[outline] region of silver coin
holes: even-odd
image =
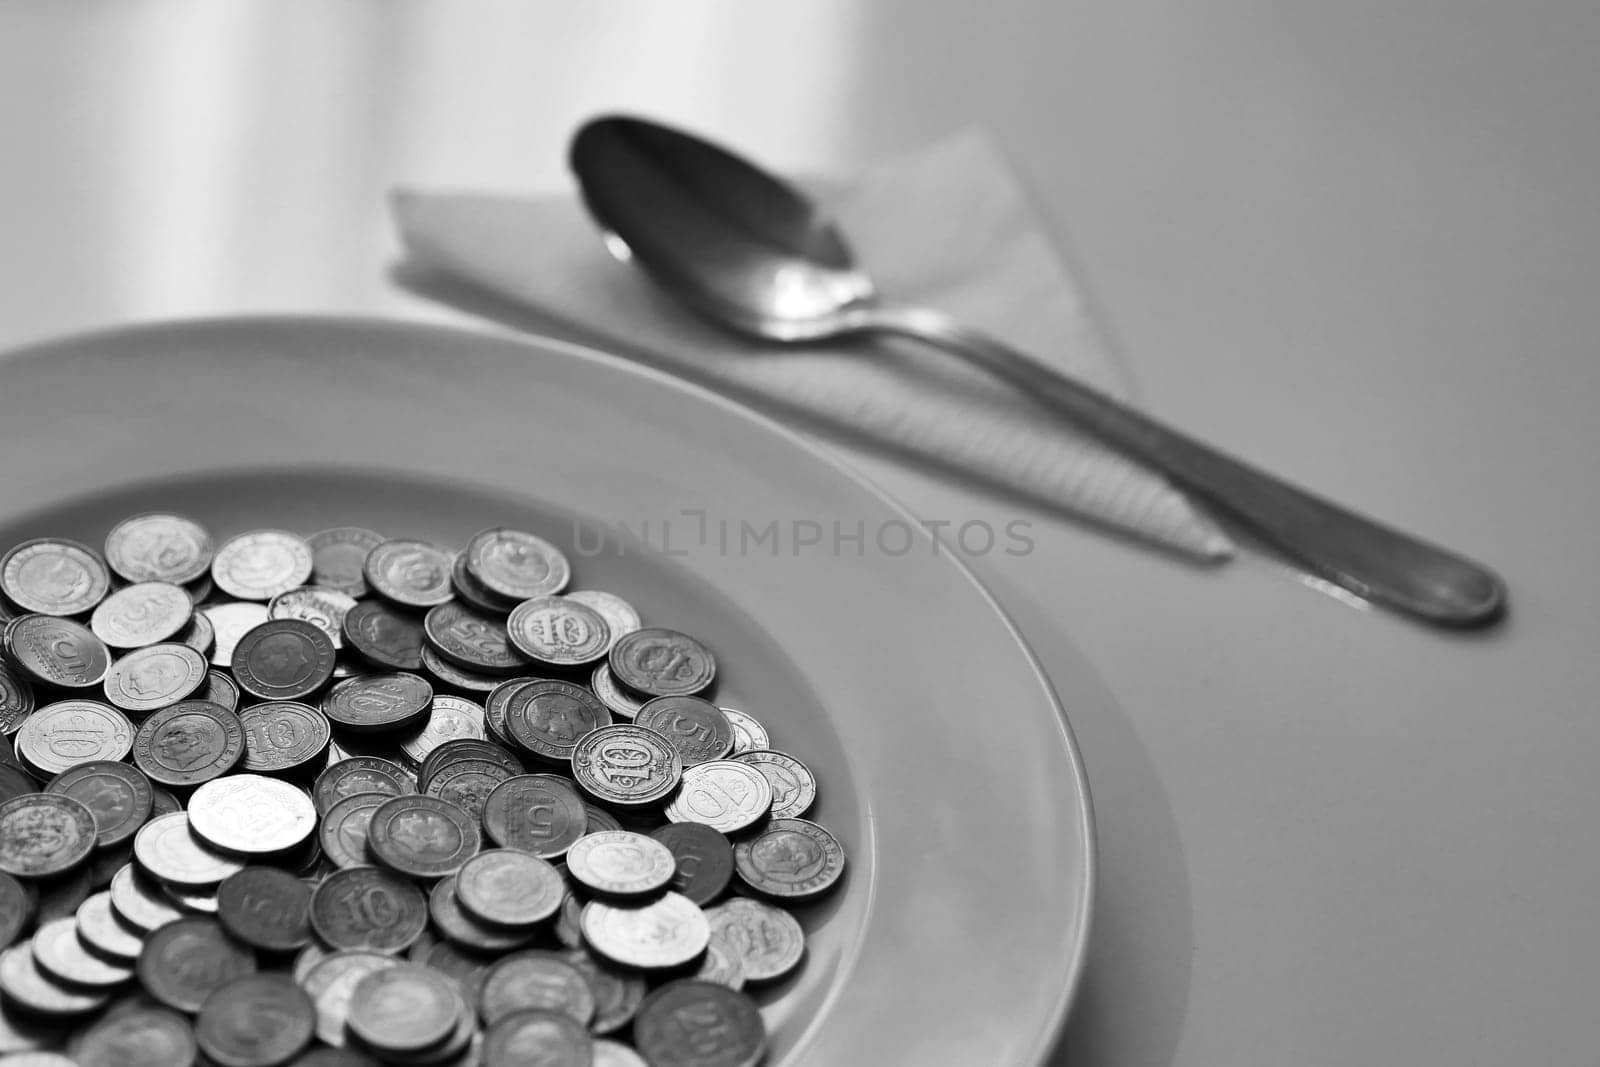
[[[712,910],[707,912],[707,918],[713,922],[712,933],[708,943],[705,958],[700,969],[694,976],[702,980],[711,981],[737,991],[743,988],[745,981],[744,965],[741,957],[717,931]]]
[[[37,705],[32,683],[19,671],[12,668],[0,657],[0,733],[8,736],[15,733]]]
[[[710,687],[716,676],[716,661],[710,649],[696,639],[677,631],[657,627],[638,630],[622,636],[609,651],[608,662],[617,681],[633,691],[654,696],[680,696],[697,694]]]
[[[161,582],[143,582],[121,588],[108,595],[94,610],[90,619],[91,630],[112,649],[131,649],[166,641],[179,635],[188,625],[194,606],[187,591],[179,586]]]
[[[173,514],[145,514],[126,519],[111,530],[105,542],[105,557],[111,569],[128,582],[160,581],[183,585],[207,574],[213,558],[214,545],[208,532],[193,520]]]
[[[630,1047],[614,1040],[603,1038],[596,1038],[592,1045],[592,1067],[649,1067],[645,1060]]]
[[[0,988],[10,1002],[35,1015],[49,1017],[81,1016],[95,1010],[105,1004],[110,995],[107,991],[81,988],[61,983],[40,971],[36,964],[31,941],[23,941],[0,952]]]
[[[207,671],[203,689],[197,691],[197,698],[220,706],[232,711],[237,711],[240,700],[240,691],[236,683],[228,673],[213,669]]]
[[[300,985],[312,1000],[316,1011],[316,1034],[321,1041],[336,1048],[343,1048],[347,1040],[347,1022],[354,990],[366,976],[376,971],[401,966],[403,961],[382,953],[360,950],[335,951],[321,959],[310,968]]]
[[[112,878],[108,891],[113,909],[122,921],[136,930],[147,933],[181,917],[181,913],[160,894],[159,887],[154,885],[130,863],[120,868]]]
[[[517,849],[503,848],[480,852],[466,861],[456,875],[456,897],[464,911],[479,921],[498,927],[532,927],[553,917],[561,906],[566,891],[560,875],[548,861]]]
[[[804,931],[797,920],[787,911],[753,899],[736,897],[705,910],[710,925],[712,943],[726,946],[740,961],[739,971],[742,979],[752,982],[774,981],[793,971],[801,963],[805,947]]]
[[[772,790],[772,817],[777,818],[794,818],[803,814],[814,804],[817,794],[817,783],[812,773],[804,763],[787,753],[769,749],[757,749],[734,756],[735,761],[755,766],[767,778]]]
[[[36,879],[62,875],[79,867],[88,859],[96,843],[96,828],[92,811],[81,800],[62,794],[28,793],[0,803],[0,870],[12,875]]]
[[[488,589],[502,596],[523,600],[552,595],[564,589],[570,578],[570,566],[564,554],[552,544],[532,534],[512,529],[496,528],[480,532],[471,539],[465,552],[467,569]]]
[[[655,698],[646,703],[635,717],[635,725],[653,730],[667,738],[679,754],[685,767],[727,757],[733,746],[734,737],[731,725],[716,705],[696,696],[668,696]]]
[[[214,642],[210,657],[211,664],[218,667],[231,667],[233,654],[238,643],[246,633],[268,620],[268,609],[263,603],[236,601],[219,604],[207,605],[198,610],[211,622],[214,629]]]
[[[452,584],[458,597],[482,611],[497,617],[503,617],[520,602],[519,598],[505,597],[489,589],[476,578],[467,566],[467,556],[465,552],[458,554],[452,567]]]
[[[197,609],[191,615],[189,624],[177,637],[177,641],[193,648],[204,656],[208,657],[214,645],[216,636],[215,629],[209,617]]]
[[[103,686],[108,702],[124,711],[139,714],[155,711],[188,698],[206,683],[208,671],[206,658],[189,646],[175,643],[163,643],[136,649],[113,664],[106,676]]]
[[[586,834],[569,848],[566,858],[568,873],[580,883],[595,892],[614,897],[636,897],[651,894],[666,887],[674,877],[676,862],[674,855],[664,844],[650,837],[624,830]]]
[[[315,965],[330,955],[332,951],[314,941],[297,952],[291,965],[291,975],[296,984],[304,988],[306,978]]]
[[[666,808],[666,815],[671,822],[699,822],[726,834],[732,834],[753,825],[768,815],[772,805],[772,790],[769,782],[759,769],[746,763],[732,760],[716,760],[685,768],[680,789]]]
[[[354,597],[364,596],[369,590],[362,571],[367,555],[386,539],[382,535],[368,529],[357,527],[341,527],[318,532],[307,539],[313,553],[313,580],[317,586],[342,592]]]
[[[142,933],[123,921],[114,910],[110,892],[106,890],[93,894],[79,908],[76,914],[77,936],[96,953],[106,958],[130,964],[136,960],[143,946]]]
[[[474,693],[487,694],[495,690],[505,679],[501,676],[481,674],[461,668],[440,656],[430,647],[424,647],[421,652],[422,666],[432,677],[447,687]]]
[[[681,895],[669,891],[647,904],[615,904],[598,900],[589,901],[582,910],[580,924],[585,942],[598,954],[615,963],[644,970],[676,969],[696,960],[706,949],[710,933],[709,923],[700,907]]]
[[[626,723],[604,725],[583,735],[571,753],[571,772],[578,785],[598,800],[619,807],[634,808],[653,805],[667,797],[677,788],[683,773],[682,762],[676,750],[666,738],[644,727]]]
[[[209,572],[195,580],[185,584],[185,588],[194,604],[199,605],[211,602],[216,590],[215,583]]]
[[[33,768],[53,776],[81,763],[97,760],[120,760],[127,756],[133,745],[134,727],[119,710],[97,701],[75,699],[56,702],[39,709],[29,717],[15,735],[16,752]]]
[[[656,1067],[700,1067],[712,1063],[741,1067],[753,1067],[765,1057],[768,1036],[758,1006],[746,995],[715,983],[688,978],[672,981],[654,990],[640,1007],[633,1026],[634,1041],[645,1060]]]
[[[182,911],[188,914],[214,915],[218,913],[219,907],[215,887],[197,889],[170,885],[161,885],[161,892]]]
[[[63,539],[42,538],[24,542],[14,547],[0,559],[0,589],[11,602],[24,611],[56,616],[80,615],[89,611],[105,597],[110,587],[110,574],[99,555],[87,546]]]
[[[101,989],[119,985],[134,976],[131,967],[114,964],[89,953],[79,938],[76,918],[66,917],[41,924],[35,931],[33,938],[34,961],[44,973],[62,982],[78,986]]]
[[[590,1024],[592,1032],[596,1034],[614,1033],[630,1023],[648,990],[647,984],[642,976],[624,972],[602,963],[584,949],[573,949],[563,953],[564,957],[583,973],[592,987],[596,1004],[595,1015]]]
[[[589,1024],[595,1013],[596,999],[590,978],[564,953],[533,948],[499,960],[485,977],[480,996],[480,1007],[484,1020],[492,1026],[508,1016],[530,1009],[540,1009],[564,1014],[580,1025]]]
[[[545,596],[522,601],[507,618],[507,631],[512,643],[526,656],[540,663],[558,667],[573,667],[591,663],[604,657],[611,646],[610,636],[604,618],[592,608],[560,596]]]
[[[730,755],[734,756],[750,751],[767,749],[771,746],[769,736],[763,725],[752,716],[742,711],[727,707],[720,707],[734,734],[734,742]]]
[[[646,701],[635,698],[620,686],[612,673],[608,663],[602,662],[596,666],[591,679],[591,687],[607,708],[620,717],[630,720],[634,719]]]
[[[481,705],[462,697],[446,694],[437,694],[433,697],[428,720],[419,730],[404,737],[399,743],[402,751],[419,764],[433,751],[447,741],[459,738],[485,739],[484,710]]]
[[[424,608],[446,603],[454,596],[450,575],[455,556],[438,547],[421,541],[409,539],[393,539],[379,545],[368,554],[363,575],[373,591],[389,601],[408,607]]]
[[[247,532],[230,539],[217,549],[210,571],[217,586],[229,596],[242,601],[268,601],[279,594],[305,584],[312,574],[313,560],[311,548],[302,537],[285,531],[268,529]]]
[[[738,841],[735,846],[735,869],[745,885],[767,897],[796,901],[815,898],[836,885],[845,868],[845,853],[836,838],[822,826],[804,819],[783,818],[770,820],[754,835]]]
[[[268,619],[295,619],[311,623],[328,635],[336,650],[343,645],[343,623],[346,615],[356,604],[355,598],[342,591],[319,587],[302,587],[282,593],[272,599],[268,606]]]
[[[460,1014],[459,993],[447,977],[424,966],[411,964],[379,970],[366,975],[353,991],[347,1024],[348,1029],[367,1047],[404,1055],[418,1053],[444,1043],[457,1028]]]
[[[313,789],[313,799],[324,818],[330,809],[340,801],[362,793],[375,793],[392,796],[416,792],[416,781],[400,765],[385,759],[366,756],[353,756],[331,764],[317,776]]]
[[[567,598],[583,604],[595,610],[606,621],[610,637],[607,649],[623,636],[642,628],[642,620],[636,609],[625,600],[615,594],[598,590],[574,590],[564,594]]]
[[[304,843],[317,829],[317,811],[311,797],[303,790],[284,781],[256,774],[236,774],[203,783],[190,797],[186,814],[196,838],[215,848],[232,854],[265,855],[283,853]]]
[[[134,840],[134,857],[143,869],[162,882],[182,886],[213,886],[244,867],[243,863],[212,850],[192,833],[188,816],[184,811],[154,818],[140,829]]]
[[[374,792],[349,794],[330,805],[319,826],[319,841],[324,855],[335,867],[343,869],[368,865],[367,850],[367,835],[372,816],[394,794]]]
[[[87,628],[72,620],[43,614],[29,613],[14,618],[5,624],[3,643],[11,664],[21,670],[30,680],[44,685],[78,690],[99,686],[110,663],[110,654],[104,643]]]

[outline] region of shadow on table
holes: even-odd
[[[1087,967],[1065,1038],[1050,1061],[1056,1067],[1155,1067],[1172,1062],[1188,1003],[1193,930],[1188,870],[1170,800],[1132,723],[1109,695],[1090,706],[1066,709],[1087,770],[1096,820],[1099,872]],[[980,576],[1007,609],[1048,673],[1062,677],[1092,674],[1061,627],[1036,606],[1035,599],[980,564]]]

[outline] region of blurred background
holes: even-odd
[[[1519,253],[1534,232],[1563,231],[1554,256],[1600,238],[1596,213],[1561,215],[1561,206],[1586,197],[1600,161],[1600,125],[1589,121],[1600,8],[1587,0],[1344,0],[988,0],[809,0],[804,4],[719,0],[651,4],[614,0],[14,0],[0,9],[0,217],[5,221],[0,340],[13,341],[103,321],[245,309],[422,309],[390,292],[379,269],[394,251],[382,199],[392,184],[535,191],[565,188],[564,142],[577,123],[599,110],[627,109],[688,123],[777,164],[821,171],[889,154],[968,123],[988,127],[1022,170],[1108,314],[1108,327],[1143,350],[1166,347],[1165,325],[1203,354],[1196,384],[1227,378],[1232,350],[1291,341],[1249,307],[1289,302],[1303,335],[1291,338],[1302,359],[1331,363],[1318,327],[1341,319],[1371,322],[1370,293],[1436,259],[1471,258],[1444,285],[1455,323],[1418,322],[1422,309],[1383,308],[1366,343],[1398,344],[1424,329],[1498,334],[1513,349],[1518,324],[1493,317],[1474,296],[1512,290],[1528,313],[1575,295],[1580,278],[1529,266]],[[1377,275],[1373,288],[1319,284],[1319,262],[1336,278]]]
[[[396,291],[385,278],[397,250],[384,203],[394,185],[535,193],[569,188],[564,147],[577,123],[601,110],[633,110],[694,127],[774,165],[820,173],[891,155],[968,124],[986,127],[1011,158],[1085,283],[1145,402],[1180,425],[1380,513],[1479,514],[1475,480],[1533,490],[1530,463],[1588,447],[1568,430],[1593,412],[1594,280],[1600,273],[1599,5],[1592,0],[715,0],[8,0],[0,23],[0,346],[130,320],[251,311],[322,311],[461,318]],[[1299,828],[1271,822],[1305,784],[1264,764],[1229,784],[1193,756],[1211,732],[1192,718],[1181,675],[1166,689],[1127,620],[1111,609],[1074,633],[1136,713],[1126,724],[1079,724],[1100,811],[1104,870],[1090,974],[1068,1044],[1081,1063],[1303,1062],[1349,1041],[1352,1024],[1390,1054],[1411,1037],[1445,1062],[1506,1062],[1522,1033],[1584,1017],[1593,989],[1518,1003],[1519,973],[1495,971],[1463,944],[1455,966],[1439,965],[1453,929],[1401,914],[1366,941],[1368,899],[1305,911],[1327,873],[1311,864],[1274,867]],[[1516,421],[1519,444],[1459,470],[1461,441],[1506,430],[1506,407],[1527,412],[1543,399],[1571,409]],[[1219,677],[1250,677],[1249,655],[1230,645],[1194,655]],[[1371,455],[1407,457],[1390,475],[1344,462],[1353,438]],[[1107,550],[1106,587],[1149,563]],[[1520,528],[1528,509],[1504,506],[1479,528]],[[1194,842],[1202,829],[1231,847],[1183,852],[1176,825]],[[1577,523],[1536,559],[1580,552]],[[1094,777],[1117,749],[1140,775]],[[1584,388],[1536,387],[1560,368]],[[1275,832],[1278,851],[1240,863]],[[1410,1004],[1429,1017],[1418,1038]]]

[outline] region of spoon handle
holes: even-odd
[[[1308,492],[1162,424],[1092,388],[1052,370],[1011,347],[932,310],[864,307],[851,317],[854,328],[912,337],[960,355],[1062,412],[1078,426],[1158,470],[1236,520],[1315,575],[1360,596],[1439,625],[1467,627],[1493,622],[1503,611],[1507,593],[1501,579],[1486,567],[1393,529]]]

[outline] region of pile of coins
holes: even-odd
[[[0,1053],[80,1067],[336,1065],[749,1065],[761,1060],[768,1042],[758,1006],[745,992],[793,975],[804,957],[805,933],[788,906],[827,894],[843,875],[845,854],[829,830],[802,817],[817,798],[815,777],[750,715],[708,701],[718,671],[712,650],[685,633],[650,626],[618,595],[568,588],[572,568],[555,545],[518,529],[485,529],[458,552],[353,527],[303,537],[279,530],[251,530],[219,544],[185,516],[147,513],[112,528],[102,553],[67,539],[31,539],[0,558],[0,733],[0,897]]]

